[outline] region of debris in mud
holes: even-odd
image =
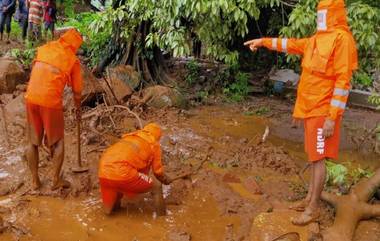
[[[225,236],[224,241],[235,241],[233,227],[234,229],[234,225],[232,224],[228,224],[225,228]]]
[[[127,97],[131,95],[136,88],[140,85],[141,81],[139,74],[135,71],[133,67],[129,65],[119,65],[112,68],[107,68],[107,79],[112,90],[118,102],[121,103],[125,101]]]
[[[186,101],[185,97],[177,90],[176,89],[164,86],[156,85],[157,86],[147,87],[147,88],[143,90],[143,98],[141,102],[146,104],[151,107],[158,108],[172,107],[185,108],[187,104]]]
[[[169,236],[168,234],[168,239],[171,241],[191,241],[192,239],[191,240],[191,235],[188,233],[184,231],[170,231]]]
[[[243,186],[249,191],[253,194],[258,195],[264,194],[263,193],[262,189],[257,182],[254,177],[247,177],[243,182]]]
[[[236,176],[231,173],[228,173],[224,174],[224,175],[222,180],[227,183],[241,183],[241,182],[240,178]]]

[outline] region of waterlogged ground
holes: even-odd
[[[289,219],[298,214],[288,210],[288,204],[305,196],[305,191],[297,174],[305,164],[302,141],[302,129],[294,129],[290,127],[289,105],[255,99],[240,105],[220,105],[199,107],[184,111],[174,110],[149,110],[141,117],[146,120],[156,121],[163,126],[165,135],[162,141],[166,171],[172,175],[193,168],[204,158],[209,147],[213,148],[210,160],[192,179],[180,180],[164,188],[168,215],[164,217],[157,217],[154,212],[150,194],[144,195],[138,200],[123,200],[123,208],[111,216],[105,216],[102,212],[96,175],[99,156],[103,148],[117,140],[111,135],[118,135],[125,131],[133,129],[133,118],[114,118],[120,130],[103,136],[92,137],[84,147],[84,156],[91,171],[86,174],[74,174],[69,171],[75,160],[76,153],[75,126],[68,120],[66,136],[66,161],[64,167],[64,176],[73,183],[73,189],[55,192],[49,192],[51,163],[43,153],[40,169],[43,187],[39,193],[29,192],[29,177],[24,160],[20,154],[25,147],[25,142],[11,137],[12,147],[8,149],[4,140],[0,140],[0,182],[1,186],[0,213],[4,220],[4,226],[9,227],[0,236],[0,240],[98,240],[144,240],[189,240],[202,241],[237,240],[270,241],[284,233],[296,232],[302,240],[306,240],[311,229],[316,227],[294,227]],[[355,150],[348,131],[344,131],[343,150],[339,162],[351,161],[356,166],[375,168],[380,166],[379,157],[372,154],[364,154]],[[359,225],[355,241],[380,240],[380,223],[376,221],[366,221]],[[332,223],[333,211],[326,206],[321,223],[322,230]],[[271,131],[266,143],[260,143],[267,125]],[[347,124],[354,120],[356,112],[348,113]],[[263,106],[271,106],[265,114],[259,112]],[[369,117],[362,125],[370,126],[371,122]],[[85,135],[92,135],[85,127]]]

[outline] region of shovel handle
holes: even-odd
[[[77,149],[78,147],[77,152],[78,152],[77,154],[78,156],[77,161],[78,167],[82,167],[81,158],[81,119],[79,113],[77,116],[77,145],[78,143]]]

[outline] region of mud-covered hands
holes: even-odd
[[[292,125],[291,127],[295,129],[300,128],[303,122],[303,119],[295,118],[294,117],[292,121]]]
[[[167,185],[171,184],[172,182],[172,177],[171,179],[168,175],[164,174],[160,176],[156,176],[156,177],[162,184]]]
[[[326,119],[323,126],[323,134],[324,138],[328,138],[330,137],[334,134],[335,122],[336,121],[327,118]]]
[[[257,49],[263,45],[263,40],[261,39],[254,39],[249,41],[248,41],[244,43],[244,45],[249,47],[251,51],[255,52]]]

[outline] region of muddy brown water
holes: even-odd
[[[224,240],[226,233],[226,226],[232,225],[234,230],[238,229],[242,223],[239,216],[222,214],[220,206],[204,188],[195,187],[181,199],[181,205],[168,205],[168,216],[157,218],[150,204],[149,196],[143,198],[145,204],[139,205],[135,203],[129,204],[111,216],[106,216],[102,213],[98,190],[77,198],[60,198],[28,196],[24,197],[27,201],[27,208],[17,207],[18,211],[10,215],[10,220],[28,229],[27,235],[21,235],[19,240],[107,240],[111,241],[126,240],[186,240],[187,234],[191,235],[191,240],[200,241],[215,241]],[[192,156],[190,152],[207,145],[233,152],[229,146],[225,146],[220,140],[224,138],[239,142],[243,145],[255,138],[260,138],[264,132],[266,126],[273,128],[270,120],[256,116],[246,116],[236,108],[227,108],[223,106],[203,107],[189,111],[188,116],[171,124],[165,124],[161,116],[156,118],[158,122],[163,122],[166,136],[162,141],[163,149],[169,151],[175,147],[168,142],[182,143],[175,148],[186,158]],[[289,218],[295,214],[282,210],[271,213],[260,213],[253,221],[251,240],[259,241],[270,240],[268,234],[295,230],[300,233],[301,241],[306,239],[305,229],[296,228],[290,224]],[[11,180],[17,176],[26,176],[25,165],[19,157],[22,147],[7,153],[6,148],[0,144],[2,162],[0,164],[0,181]],[[304,166],[306,157],[303,150],[302,140],[290,141],[283,136],[277,136],[269,135],[268,142],[281,146],[293,157],[298,166]],[[378,157],[374,155],[364,156],[351,150],[344,150],[339,158],[339,162],[351,162],[358,166],[375,168],[379,167]],[[227,187],[242,197],[247,202],[257,202],[261,197],[251,193],[239,183],[228,183]],[[0,198],[0,206],[12,207],[13,199],[17,195],[9,195]],[[242,178],[258,174],[247,170],[235,168],[233,173]],[[368,232],[373,233],[371,237],[380,237],[375,235],[379,230],[380,225],[371,223],[370,230],[363,228],[362,236]],[[262,173],[262,177],[269,179],[296,179],[296,177],[282,177],[274,175],[269,169],[268,173]],[[209,164],[206,169],[215,173],[224,174],[226,170]],[[13,240],[14,236],[7,232],[0,236],[0,240]],[[165,187],[166,195],[170,195],[171,187]],[[203,182],[194,178],[193,182]]]

